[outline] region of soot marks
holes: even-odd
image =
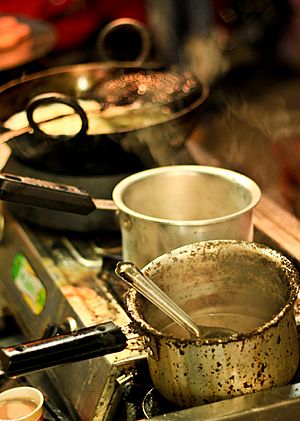
[[[278,335],[277,342],[278,346],[281,342],[281,337],[282,336]]]
[[[261,387],[263,387],[266,380],[267,379],[261,379],[260,383]]]
[[[203,370],[203,365],[201,364],[199,364],[197,368],[198,370],[198,372],[202,372]]]
[[[260,367],[258,372],[257,373],[257,378],[259,381],[263,381],[261,379],[264,375],[265,369],[267,368],[267,364],[262,363]]]
[[[215,370],[216,373],[220,372],[222,368],[222,365],[218,360],[216,364],[217,368]]]
[[[262,363],[261,366],[261,370],[264,374],[264,372],[267,367],[267,363]]]
[[[173,347],[171,343],[166,342],[166,344],[171,350],[172,348]]]

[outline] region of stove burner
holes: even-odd
[[[143,400],[142,406],[144,415],[147,419],[157,416],[180,410],[180,408],[166,399],[159,393],[155,387],[154,387],[148,391]]]

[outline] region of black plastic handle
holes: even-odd
[[[88,214],[96,209],[93,199],[85,190],[73,186],[50,182],[33,178],[4,173],[0,173],[0,200],[24,204],[73,213],[84,215]]]
[[[50,92],[51,93],[46,93],[36,96],[30,100],[26,108],[27,118],[30,125],[33,130],[34,134],[45,139],[56,139],[62,137],[66,140],[67,139],[83,139],[88,129],[88,118],[83,108],[79,104],[76,99],[67,96],[63,94]],[[66,135],[62,134],[57,136],[50,135],[41,130],[38,124],[40,124],[35,122],[33,114],[36,109],[43,106],[57,103],[64,104],[72,108],[75,112],[81,119],[81,126],[78,132],[73,135]]]
[[[2,376],[9,377],[19,376],[36,371],[68,363],[80,361],[122,351],[127,346],[126,337],[120,329],[112,322],[105,323],[81,329],[71,333],[57,336],[47,339],[28,342],[0,349],[0,360],[2,364]]]

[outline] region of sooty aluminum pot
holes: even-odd
[[[154,385],[163,396],[181,407],[188,407],[224,399],[287,384],[295,374],[299,359],[298,340],[294,312],[294,303],[297,297],[299,275],[292,263],[278,252],[262,245],[243,241],[223,240],[219,241],[206,241],[185,246],[164,254],[151,262],[142,270],[199,324],[233,328],[238,333],[230,338],[208,339],[191,338],[183,331],[170,329],[172,325],[170,319],[134,290],[130,290],[127,299],[127,305],[137,331],[145,337],[145,345],[148,351],[149,368]]]

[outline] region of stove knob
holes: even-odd
[[[58,335],[65,334],[73,332],[79,328],[75,319],[71,317],[67,317],[65,321],[64,322],[59,324],[51,323],[48,324],[43,335],[43,339],[45,339],[53,337]]]

